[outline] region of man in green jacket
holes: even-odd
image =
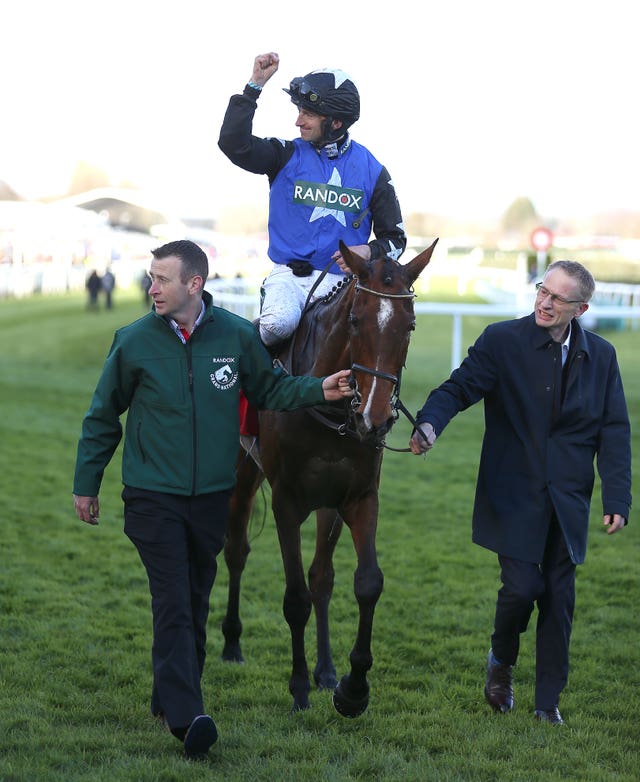
[[[117,331],[83,425],[78,448],[74,485],[74,503],[77,516],[86,523],[97,524],[99,516],[98,496],[103,474],[122,437],[120,417],[127,410],[122,467],[125,532],[136,547],[147,572],[152,600],[153,626],[153,686],[150,709],[184,745],[187,755],[204,754],[217,739],[216,723],[205,712],[201,690],[209,599],[216,573],[216,558],[223,546],[228,518],[228,501],[235,482],[235,458],[239,444],[239,390],[259,409],[294,409],[352,396],[347,369],[325,378],[291,377],[274,367],[251,322],[212,305],[210,296],[203,288],[208,276],[207,256],[195,243],[181,239],[154,250],[150,271],[153,310],[139,320]]]

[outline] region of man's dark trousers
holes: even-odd
[[[196,716],[205,713],[201,688],[201,680],[206,654],[206,629],[210,594],[216,575],[216,557],[223,547],[228,519],[229,491],[188,497],[125,487],[122,494],[125,505],[125,532],[136,547],[147,572],[152,600],[153,628],[152,664],[153,670],[152,713],[163,714],[171,729],[187,728]]]
[[[526,562],[499,555],[502,585],[498,593],[492,647],[495,658],[504,664],[515,665],[518,656],[520,636],[526,629],[535,603],[538,608],[536,636],[536,675],[535,708],[545,710],[558,706],[560,694],[567,682],[569,670],[569,646],[575,600],[575,566],[569,555],[562,532],[554,515],[550,525],[543,561],[539,564]]]

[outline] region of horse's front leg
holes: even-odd
[[[292,670],[289,682],[289,689],[293,699],[293,712],[310,708],[309,700],[310,682],[305,650],[305,630],[312,608],[311,594],[306,582],[302,563],[300,525],[304,518],[298,519],[291,511],[289,502],[286,510],[276,502],[276,494],[274,490],[273,508],[282,556],[285,575],[285,592],[283,602],[283,612],[290,629],[292,649]]]
[[[335,510],[323,508],[317,511],[316,538],[315,554],[309,570],[309,585],[316,621],[317,663],[314,672],[314,680],[319,689],[335,689],[337,682],[336,672],[331,653],[329,621],[329,606],[333,590],[335,574],[333,563],[333,554],[343,526],[342,519]]]
[[[237,464],[237,482],[230,500],[228,526],[224,549],[224,556],[229,574],[229,582],[226,614],[222,623],[222,631],[225,640],[222,655],[222,660],[234,662],[244,662],[240,642],[242,626],[239,614],[241,579],[250,550],[247,533],[248,524],[256,492],[265,477],[252,459],[241,449]]]
[[[378,565],[375,542],[378,504],[376,498],[359,506],[353,513],[344,515],[345,521],[349,524],[357,555],[358,563],[354,576],[354,591],[359,607],[359,621],[356,639],[350,655],[351,671],[341,679],[334,692],[333,701],[336,710],[343,716],[352,718],[361,715],[367,708],[369,701],[369,686],[366,675],[373,663],[371,644],[373,621],[375,608],[383,588],[383,574]]]

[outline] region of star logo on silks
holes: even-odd
[[[309,222],[312,222],[323,217],[333,216],[343,227],[346,227],[346,222],[345,213],[340,210],[323,207],[315,207],[310,217]],[[339,187],[342,185],[340,174],[335,167],[327,184]]]
[[[389,239],[389,244],[390,248],[385,255],[391,260],[398,261],[404,250],[400,247],[396,247],[393,242]]]

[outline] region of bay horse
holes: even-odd
[[[314,678],[319,689],[333,689],[333,705],[342,716],[357,717],[366,710],[369,700],[367,673],[372,665],[371,639],[374,611],[384,585],[376,554],[379,485],[384,441],[398,415],[400,379],[415,322],[412,286],[430,260],[437,241],[405,265],[387,258],[367,262],[340,243],[341,253],[353,274],[328,296],[306,308],[290,346],[288,365],[292,374],[322,376],[350,367],[354,397],[322,407],[285,412],[261,411],[259,415],[259,448],[262,471],[243,451],[239,454],[237,484],[231,499],[229,524],[224,553],[229,573],[228,605],[222,628],[225,641],[222,659],[241,661],[239,602],[241,577],[250,549],[247,534],[248,522],[256,493],[265,475],[271,487],[272,505],[285,573],[284,615],[291,632],[292,668],[289,685],[295,711],[309,708],[310,681],[305,652],[304,633],[313,606],[316,618],[317,656]],[[350,655],[351,671],[338,682],[329,643],[329,605],[334,583],[333,553],[344,522],[350,530],[357,558],[353,589],[359,608],[359,621],[355,642]],[[301,525],[315,509],[317,520],[315,553],[306,584],[301,552]]]

